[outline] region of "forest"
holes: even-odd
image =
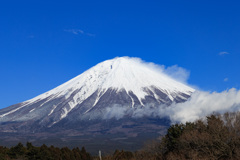
[[[9,148],[1,146],[0,149],[0,160],[10,160],[14,159],[21,160],[178,160],[176,159],[183,160],[185,159],[198,160],[214,159],[219,160],[228,160],[240,159],[240,112],[235,113],[213,114],[201,119],[194,122],[189,122],[171,125],[168,130],[165,136],[158,140],[149,143],[140,150],[135,152],[126,151],[120,150],[122,151],[116,150],[113,154],[99,156],[97,155],[90,155],[84,147],[70,149],[66,147],[62,148],[51,146],[49,147],[43,144],[43,145],[39,147],[33,146],[29,141],[25,146],[21,143]]]

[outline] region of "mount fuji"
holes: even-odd
[[[164,106],[168,106],[173,103],[181,103],[187,100],[195,90],[186,85],[175,80],[167,75],[153,64],[142,62],[139,58],[120,57],[102,62],[91,68],[78,76],[59,86],[51,90],[36,97],[21,103],[16,104],[0,110],[0,136],[4,137],[19,134],[17,140],[36,141],[43,141],[51,136],[56,138],[62,135],[60,139],[65,142],[70,140],[65,137],[71,137],[91,135],[119,135],[115,133],[123,133],[129,137],[138,137],[142,132],[148,128],[154,133],[154,128],[159,130],[159,126],[164,126],[168,122],[165,119],[157,120],[150,117],[132,118],[132,112],[128,112],[136,109],[148,107],[155,108]],[[113,112],[117,112],[120,110],[124,110],[120,119],[117,117],[108,116]],[[161,123],[161,125],[156,126],[156,122]],[[120,137],[112,137],[116,139]]]

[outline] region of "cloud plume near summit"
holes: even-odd
[[[190,71],[177,65],[175,65],[167,67],[164,65],[160,65],[150,62],[146,62],[139,58],[135,57],[134,58],[130,57],[123,57],[128,59],[134,61],[139,64],[143,65],[151,69],[162,73],[169,76],[170,77],[178,81],[183,83],[187,83],[187,81],[190,75]]]
[[[170,106],[163,105],[156,108],[150,106],[146,106],[142,108],[134,108],[128,109],[130,108],[116,106],[109,108],[107,108],[104,114],[103,118],[107,119],[110,118],[114,118],[118,119],[122,118],[126,114],[131,116],[137,118],[145,116],[159,117],[161,118],[166,117],[170,118],[171,122],[175,123],[191,121],[191,122],[204,117],[213,113],[218,113],[233,112],[240,111],[240,90],[234,88],[220,92],[216,92],[204,91],[196,90],[186,102],[182,103],[175,103]],[[141,60],[142,59],[135,58],[135,60],[140,62],[160,72],[164,73],[173,78],[186,84],[189,76],[190,72],[183,68],[179,67],[176,65],[170,67],[166,67],[161,65],[157,65],[153,63],[148,63]]]

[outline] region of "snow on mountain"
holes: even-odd
[[[42,119],[41,122],[46,122],[52,125],[58,122],[71,114],[77,116],[86,114],[95,111],[99,111],[105,107],[109,107],[116,104],[133,108],[138,107],[143,107],[149,103],[157,105],[167,103],[187,101],[194,89],[171,78],[152,65],[143,62],[138,58],[121,57],[105,61],[96,65],[78,76],[63,84],[53,89],[34,98],[18,104],[0,110],[0,121],[7,121],[33,119]]]

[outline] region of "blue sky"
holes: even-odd
[[[189,84],[197,86],[203,90],[219,92],[231,88],[240,88],[240,18],[239,1],[227,1],[220,0],[208,1],[204,0],[198,1],[181,1],[177,0],[163,1],[159,0],[151,1],[134,0],[130,1],[123,0],[119,1],[95,0],[82,1],[78,0],[59,1],[53,0],[21,0],[8,0],[0,3],[0,80],[1,96],[0,108],[30,99],[57,86],[82,73],[99,62],[119,56],[139,57],[145,61],[167,66],[177,65],[190,71]]]

